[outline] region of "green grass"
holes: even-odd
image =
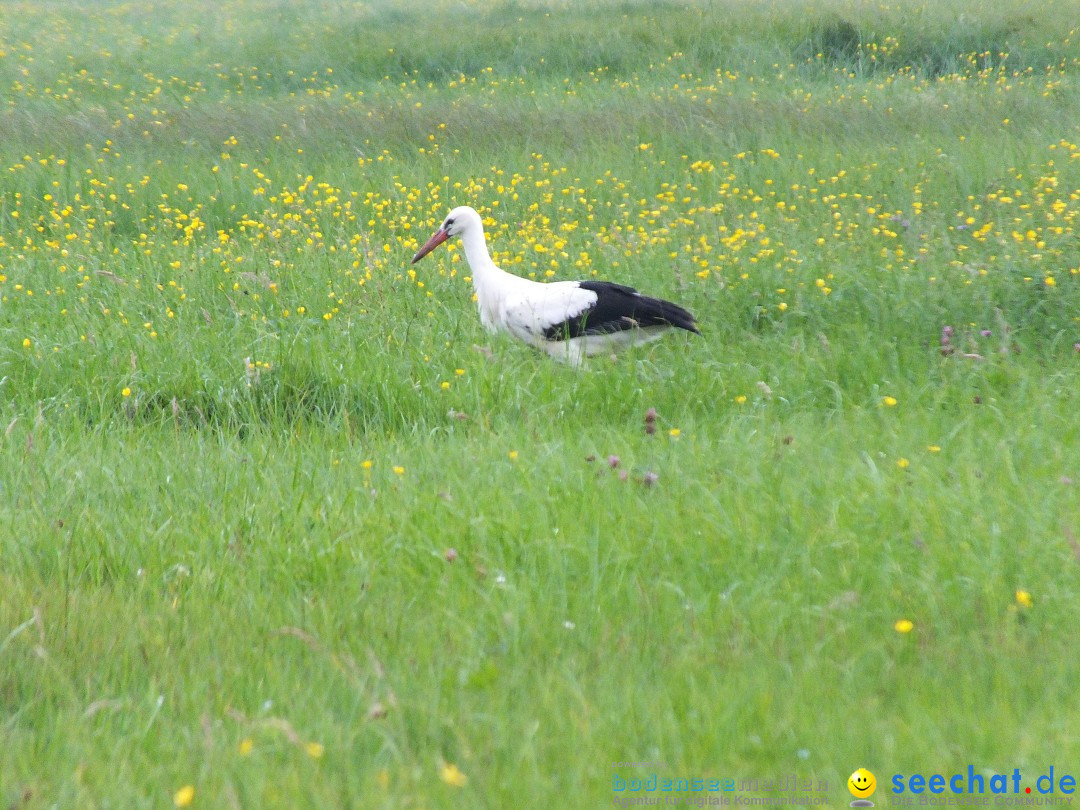
[[[190,785],[195,807],[585,807],[611,804],[613,775],[642,778],[655,771],[612,767],[612,762],[662,760],[661,778],[823,779],[829,806],[847,805],[846,776],[868,766],[887,804],[892,774],[977,773],[1076,773],[1080,587],[1080,63],[1072,5],[1008,0],[984,11],[949,2],[895,8],[861,2],[352,5],[250,1],[234,4],[20,4],[0,24],[0,281],[0,807],[168,807]],[[412,269],[408,260],[451,205],[480,207],[500,265],[540,279],[597,275],[682,302],[703,328],[573,370],[480,328],[460,249],[445,247]]]

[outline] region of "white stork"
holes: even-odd
[[[497,267],[489,255],[481,216],[470,206],[461,206],[451,210],[440,227],[412,258],[414,264],[452,236],[460,236],[471,272],[482,324],[491,332],[505,331],[528,344],[546,351],[552,358],[579,366],[584,357],[611,352],[656,339],[673,327],[700,334],[693,316],[686,310],[671,302],[644,296],[631,287],[600,281],[565,281],[541,283],[510,274]]]

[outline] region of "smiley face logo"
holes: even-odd
[[[876,779],[873,773],[864,768],[860,768],[850,775],[847,785],[851,794],[857,798],[862,799],[870,797],[876,791]]]

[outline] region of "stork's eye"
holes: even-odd
[[[449,229],[454,223],[454,219],[450,218],[445,221],[444,225],[444,229]]]

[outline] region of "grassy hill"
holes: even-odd
[[[91,2],[6,4],[0,23],[0,408],[0,805],[7,807],[588,807],[652,794],[613,791],[619,779],[814,779],[829,806],[848,804],[847,775],[868,766],[887,802],[892,774],[1009,773],[1074,771],[1080,582],[1080,39],[1072,3],[1005,0],[986,10],[958,2],[581,3]],[[478,207],[499,265],[539,280],[596,276],[681,302],[703,328],[573,370],[480,327],[463,252],[452,243],[413,268],[408,260],[452,206]],[[733,795],[768,799],[762,783]]]

